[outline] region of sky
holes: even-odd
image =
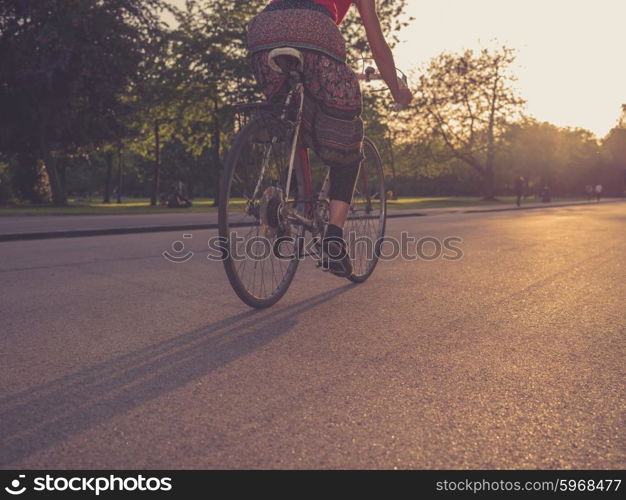
[[[416,19],[400,33],[402,43],[394,49],[397,66],[406,72],[424,65],[433,57],[444,51],[459,52],[465,49],[479,49],[505,45],[517,49],[517,59],[513,71],[518,79],[516,86],[520,95],[527,100],[526,112],[537,119],[561,126],[582,127],[592,131],[599,137],[605,136],[616,123],[622,106],[626,101],[626,0],[408,0],[408,13]],[[185,0],[169,0],[180,6]]]
[[[518,50],[517,60],[513,70],[518,79],[516,86],[521,96],[527,100],[527,113],[540,120],[563,126],[583,127],[603,138],[615,124],[620,114],[622,104],[626,104],[626,0],[408,0],[408,13],[417,19],[399,35],[405,41],[395,49],[398,68],[410,68],[422,65],[442,51],[459,52],[466,48],[477,49],[505,44]]]

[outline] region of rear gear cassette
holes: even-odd
[[[260,233],[265,237],[269,239],[284,235],[288,232],[288,228],[281,214],[284,205],[283,192],[281,189],[275,186],[269,186],[263,193],[259,207]]]

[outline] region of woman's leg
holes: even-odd
[[[329,194],[330,200],[330,206],[329,223],[343,229],[349,211],[349,207],[352,199],[356,178],[358,174],[360,162],[351,165],[343,166],[330,166],[330,190]]]
[[[330,208],[329,223],[343,229],[349,210],[350,205],[344,201],[336,200],[330,200]]]
[[[330,175],[330,206],[329,223],[326,229],[322,246],[324,252],[328,258],[326,265],[333,274],[346,277],[352,275],[352,266],[345,244],[343,228],[348,215],[357,175],[359,170],[360,161],[346,166],[331,166]]]

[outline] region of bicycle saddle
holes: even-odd
[[[273,71],[287,73],[294,70],[299,72],[303,70],[304,64],[304,56],[299,50],[289,47],[274,48],[269,54],[268,59],[268,64]]]

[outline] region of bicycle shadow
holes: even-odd
[[[113,417],[178,388],[256,350],[288,332],[298,323],[298,316],[348,291],[353,285],[349,284],[282,308],[278,306],[270,310],[251,310],[225,319],[208,326],[113,359],[95,366],[4,398],[0,399],[0,468],[4,468],[56,443],[101,423]]]

